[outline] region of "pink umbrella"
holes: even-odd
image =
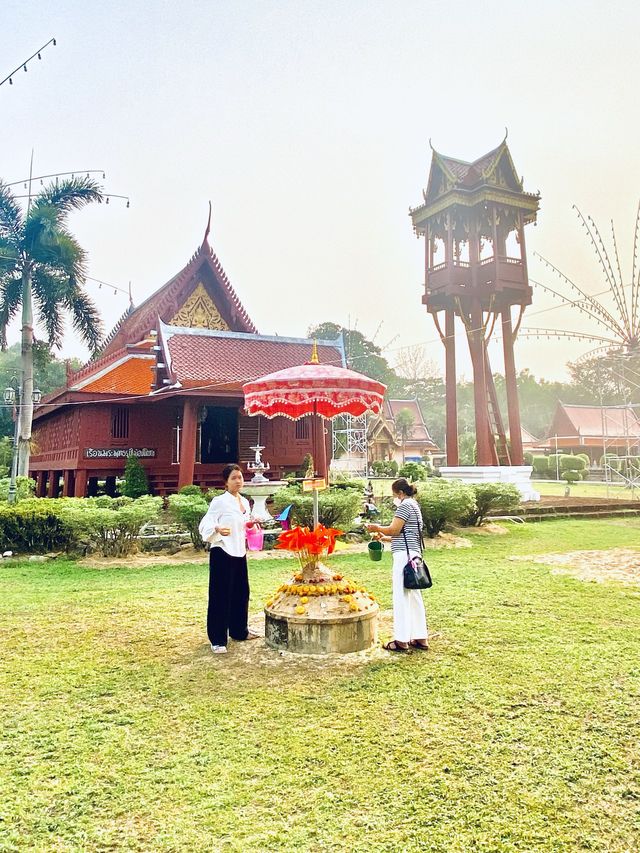
[[[283,416],[296,420],[309,414],[319,416],[322,429],[314,431],[314,462],[321,476],[326,476],[326,458],[324,440],[318,441],[318,432],[322,438],[324,431],[321,418],[331,418],[343,414],[359,416],[369,411],[375,414],[381,414],[386,386],[364,375],[345,368],[319,363],[315,344],[310,361],[297,367],[280,370],[243,385],[245,397],[245,409],[249,415],[262,415],[268,418]]]

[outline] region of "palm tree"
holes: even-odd
[[[18,474],[25,477],[28,473],[33,407],[34,304],[38,321],[46,331],[49,346],[61,347],[64,330],[64,313],[70,314],[75,331],[94,353],[97,349],[102,335],[98,309],[84,290],[86,254],[66,226],[69,213],[103,197],[101,186],[88,177],[73,177],[47,186],[35,197],[30,197],[26,213],[21,208],[16,198],[8,187],[0,181],[0,346],[6,348],[6,327],[22,308],[21,359],[22,381],[22,403],[20,410],[18,453]]]
[[[415,423],[415,419],[413,414],[408,408],[404,408],[399,411],[395,417],[395,426],[398,437],[401,439],[402,447],[402,463],[405,464],[405,452],[406,442],[413,433]]]

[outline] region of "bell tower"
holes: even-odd
[[[432,317],[445,348],[446,398],[446,445],[448,466],[458,466],[455,328],[457,318],[465,327],[473,369],[477,465],[523,465],[522,440],[514,355],[514,344],[525,307],[531,303],[532,290],[528,281],[524,226],[536,220],[541,195],[525,192],[515,170],[505,138],[498,147],[473,162],[467,162],[442,155],[433,148],[427,188],[423,193],[423,204],[409,210],[415,233],[425,238],[425,293],[422,300]],[[486,345],[498,323],[502,328],[510,448],[498,403]]]

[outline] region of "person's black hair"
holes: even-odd
[[[406,480],[406,478],[399,478],[393,482],[391,487],[393,492],[402,493],[409,497],[414,497],[417,493],[417,489]]]
[[[222,476],[225,486],[230,476],[233,471],[238,471],[242,472],[241,466],[235,463],[232,463],[225,466],[222,470]]]

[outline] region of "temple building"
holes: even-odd
[[[130,306],[105,341],[101,354],[77,371],[68,373],[66,385],[45,397],[34,414],[30,475],[37,481],[37,496],[88,496],[97,494],[99,481],[105,481],[105,492],[113,495],[129,454],[137,455],[146,471],[152,493],[165,495],[193,482],[201,487],[221,486],[222,467],[229,462],[245,463],[253,458],[252,446],[262,444],[274,478],[301,468],[306,455],[312,452],[312,429],[307,417],[295,422],[282,417],[271,419],[247,416],[243,409],[242,384],[274,371],[303,364],[310,359],[313,343],[310,339],[260,335],[239,299],[208,242],[208,227],[203,243],[184,268],[138,307]],[[342,338],[334,341],[317,341],[320,362],[346,367]],[[330,459],[331,439],[327,435],[327,454]]]

